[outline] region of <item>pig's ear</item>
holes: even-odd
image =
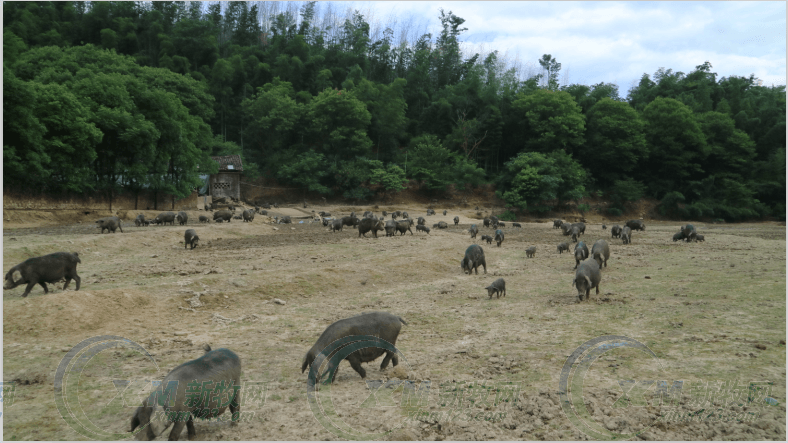
[[[591,288],[592,286],[590,279],[588,276],[585,276],[585,278],[587,282],[587,288]]]
[[[21,281],[22,279],[22,275],[20,271],[18,270],[17,270],[12,273],[12,280],[15,284]]]

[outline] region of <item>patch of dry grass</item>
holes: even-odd
[[[120,335],[139,342],[155,338],[161,343],[150,345],[162,371],[154,374],[143,359],[118,360],[118,370],[151,378],[200,355],[202,342],[232,349],[243,359],[244,379],[272,381],[269,400],[254,421],[234,429],[198,425],[198,439],[326,439],[334,436],[318,425],[307,430],[299,424],[315,421],[304,399],[306,375],[300,373],[302,357],[329,323],[364,311],[385,310],[401,316],[407,321],[397,342],[416,380],[506,380],[521,384],[523,399],[541,404],[541,391],[556,391],[561,367],[574,349],[591,338],[606,334],[631,336],[652,348],[664,366],[659,376],[675,380],[771,380],[780,411],[772,420],[784,422],[785,382],[785,324],[785,228],[766,224],[726,225],[724,229],[696,224],[708,241],[691,245],[669,241],[678,226],[648,222],[648,232],[634,232],[632,245],[623,245],[597,226],[590,224],[583,239],[590,247],[597,238],[607,238],[612,256],[603,272],[600,294],[577,304],[572,255],[556,253],[555,244],[567,240],[547,222],[506,229],[506,240],[500,248],[468,238],[469,223],[478,223],[481,234],[492,234],[465,208],[459,228],[452,225],[453,211],[426,218],[429,226],[441,219],[451,223],[449,229],[396,237],[360,238],[352,228],[335,234],[315,224],[280,226],[279,232],[263,223],[194,225],[204,242],[193,251],[182,249],[182,227],[131,229],[126,234],[103,235],[64,231],[58,235],[13,235],[17,240],[3,242],[6,269],[31,255],[72,249],[80,252],[83,286],[79,292],[57,290],[45,296],[38,286],[26,300],[19,297],[23,288],[4,291],[4,349],[6,378],[30,378],[30,371],[43,373],[47,382],[17,386],[17,403],[4,414],[6,436],[21,439],[83,438],[63,427],[51,402],[53,373],[64,354],[61,349],[100,334]],[[516,427],[473,423],[463,429],[447,424],[444,431],[416,426],[407,429],[420,439],[498,439],[579,438],[559,411],[551,418],[525,418]],[[588,387],[602,393],[617,389],[616,377],[656,376],[637,354],[624,351],[593,367],[596,375]],[[356,405],[369,392],[357,374],[344,362],[334,391],[343,396],[346,417],[358,417]],[[475,242],[486,252],[488,274],[462,275],[458,264],[466,247]],[[114,409],[103,415],[91,410],[103,426],[119,431],[127,427],[131,409]],[[661,438],[710,438],[691,427],[667,427]],[[506,279],[507,297],[489,299],[484,287],[500,276]],[[365,365],[371,379],[393,377],[392,369],[379,373],[379,361]],[[755,427],[751,439],[784,439],[784,424],[782,437]],[[194,290],[203,294],[196,312],[185,310]],[[525,248],[537,246],[536,258],[525,259]],[[226,324],[210,320],[215,313],[234,321]],[[599,408],[609,408],[614,401],[598,397]],[[407,209],[413,219],[425,212],[421,207]],[[374,429],[374,421],[358,418],[360,424]],[[326,208],[335,216],[351,208]],[[101,399],[103,384],[91,387]],[[359,214],[366,208],[351,207]]]

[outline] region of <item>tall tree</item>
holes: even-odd
[[[484,176],[484,171],[473,162],[468,160],[461,155],[444,148],[438,139],[433,134],[417,138],[414,145],[409,151],[409,159],[407,165],[407,174],[419,181],[421,185],[431,190],[446,190],[449,184],[460,184],[479,185]]]
[[[463,62],[461,51],[459,45],[459,37],[461,33],[467,30],[467,28],[459,28],[466,20],[455,15],[450,10],[447,14],[442,8],[440,11],[440,18],[442,29],[436,40],[435,48],[432,53],[433,67],[433,83],[436,90],[448,85],[458,83],[465,73],[475,61],[475,58],[470,61]]]
[[[578,151],[578,157],[584,166],[590,169],[600,184],[608,185],[617,180],[621,180],[635,169],[637,165],[644,161],[649,156],[644,133],[644,124],[637,112],[626,103],[615,101],[609,98],[603,98],[591,107],[588,113],[586,144]]]
[[[378,160],[382,152],[382,159],[389,160],[393,157],[394,151],[399,145],[399,140],[404,137],[407,123],[406,114],[407,105],[404,98],[404,93],[406,81],[400,78],[395,80],[389,85],[372,82],[366,79],[361,80],[360,84],[353,89],[354,95],[365,104],[371,116],[371,122],[369,136],[374,143],[376,152],[375,156]]]
[[[4,64],[3,71],[3,182],[5,187],[19,186],[23,184],[38,186],[48,180],[51,173],[49,166],[50,159],[46,152],[42,143],[46,128],[35,115],[36,97],[33,85],[20,79]]]
[[[51,46],[27,51],[15,67],[16,73],[42,85],[34,88],[46,103],[36,105],[49,134],[42,147],[50,152],[46,156],[68,164],[57,167],[77,177],[86,177],[85,167],[89,167],[97,189],[114,190],[123,185],[136,188],[146,185],[177,195],[186,195],[198,182],[197,171],[210,172],[216,169],[215,163],[209,160],[206,141],[211,132],[201,116],[210,116],[211,100],[205,95],[199,83],[173,73],[136,65],[131,58],[87,45],[63,50]],[[78,187],[67,179],[60,179],[61,186],[70,189]],[[185,106],[180,97],[192,106]]]
[[[281,81],[277,76],[272,82],[258,89],[256,93],[242,103],[246,113],[250,118],[247,128],[247,132],[255,152],[253,157],[262,164],[269,165],[267,159],[277,152],[284,150],[296,143],[298,134],[304,132],[298,128],[305,123],[302,119],[306,108],[295,100],[295,91],[290,83]]]
[[[733,174],[739,180],[749,176],[753,161],[756,155],[755,146],[745,132],[735,128],[735,121],[728,115],[716,112],[707,112],[696,116],[705,137],[709,155],[704,162],[704,172],[718,176]]]
[[[41,145],[49,161],[47,166],[49,179],[44,183],[44,189],[77,191],[78,192],[92,189],[94,185],[91,164],[96,158],[95,146],[102,140],[103,134],[89,119],[88,110],[66,86],[53,83],[45,84],[30,82],[35,90],[35,111],[37,119],[46,129]]]
[[[506,201],[507,205],[528,211],[542,212],[550,210],[557,205],[568,200],[578,200],[584,196],[585,190],[586,173],[581,166],[569,155],[560,150],[545,154],[536,152],[524,152],[507,162],[505,171],[499,180],[499,187],[498,196]]]
[[[519,142],[521,147],[529,151],[549,152],[559,149],[571,154],[584,143],[585,120],[579,107],[567,92],[561,91],[540,90],[530,95],[521,95],[512,105],[512,112],[522,123]]]
[[[660,198],[668,191],[678,189],[689,180],[700,176],[703,172],[702,165],[709,152],[702,130],[689,107],[674,99],[666,98],[657,98],[645,108],[643,115],[645,126],[645,135],[650,154],[649,159],[642,169],[642,176],[648,184],[654,197]]]
[[[373,143],[367,135],[367,130],[371,122],[371,116],[364,103],[357,99],[352,91],[339,90],[325,90],[316,96],[310,104],[307,111],[308,119],[310,123],[311,144],[320,150],[324,150],[343,159],[349,159],[355,156],[368,156]]]
[[[544,78],[546,83],[545,85],[547,89],[554,91],[558,90],[559,86],[558,81],[558,75],[562,65],[556,61],[556,59],[549,54],[545,54],[538,61],[545,73]]]

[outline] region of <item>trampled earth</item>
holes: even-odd
[[[391,237],[361,237],[351,226],[335,233],[308,218],[277,226],[260,214],[252,223],[198,224],[202,211],[190,211],[188,226],[134,227],[131,210],[124,218],[123,233],[100,235],[92,220],[64,225],[5,224],[3,235],[3,272],[27,258],[59,251],[79,251],[81,290],[61,291],[62,283],[51,285],[48,295],[38,285],[27,298],[20,298],[24,285],[4,292],[4,382],[16,381],[11,406],[5,394],[4,438],[26,440],[87,440],[64,421],[52,395],[56,369],[71,348],[88,338],[105,335],[121,336],[140,344],[153,355],[155,363],[132,350],[107,350],[88,360],[73,384],[78,403],[94,428],[113,433],[127,432],[134,408],[157,380],[179,364],[203,355],[202,344],[232,349],[242,359],[242,423],[196,421],[198,440],[335,440],[354,436],[390,440],[592,440],[588,428],[602,436],[652,440],[785,440],[786,226],[770,223],[712,225],[693,221],[705,243],[672,242],[671,238],[682,223],[646,221],[647,230],[633,232],[631,245],[623,245],[598,223],[590,223],[581,239],[590,246],[599,238],[609,242],[612,255],[603,271],[599,295],[592,291],[590,301],[577,302],[571,240],[552,228],[552,222],[507,224],[501,247],[481,241],[481,235],[493,235],[472,210],[435,208],[438,215],[426,217],[426,206],[324,207],[335,216],[367,210],[407,210],[412,218],[424,216],[429,226],[445,220],[450,228]],[[300,371],[304,355],[327,326],[338,320],[368,311],[388,311],[406,320],[396,344],[403,357],[397,367],[379,371],[380,360],[365,364],[366,382],[344,361],[333,386],[319,386],[323,403],[310,405],[307,396],[307,374]],[[574,405],[562,404],[561,375],[568,358],[585,342],[605,335],[628,337],[654,352],[612,345],[586,367],[572,367],[571,399]],[[487,273],[463,275],[459,265],[467,246],[480,243],[486,255]],[[506,282],[506,296],[489,298],[484,288],[501,276]],[[201,243],[193,250],[184,249],[183,232],[195,228]],[[308,216],[299,208],[283,208],[268,215]],[[135,380],[120,396],[113,380]],[[556,244],[569,240],[571,253],[558,254]],[[481,229],[475,241],[467,232],[473,222]],[[537,246],[535,257],[526,259],[526,248]]]

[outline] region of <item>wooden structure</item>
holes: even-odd
[[[209,176],[209,193],[214,201],[220,198],[231,198],[236,200],[240,200],[240,180],[243,169],[241,159],[239,155],[230,155],[226,156],[216,156],[210,157],[219,164],[219,172]]]

